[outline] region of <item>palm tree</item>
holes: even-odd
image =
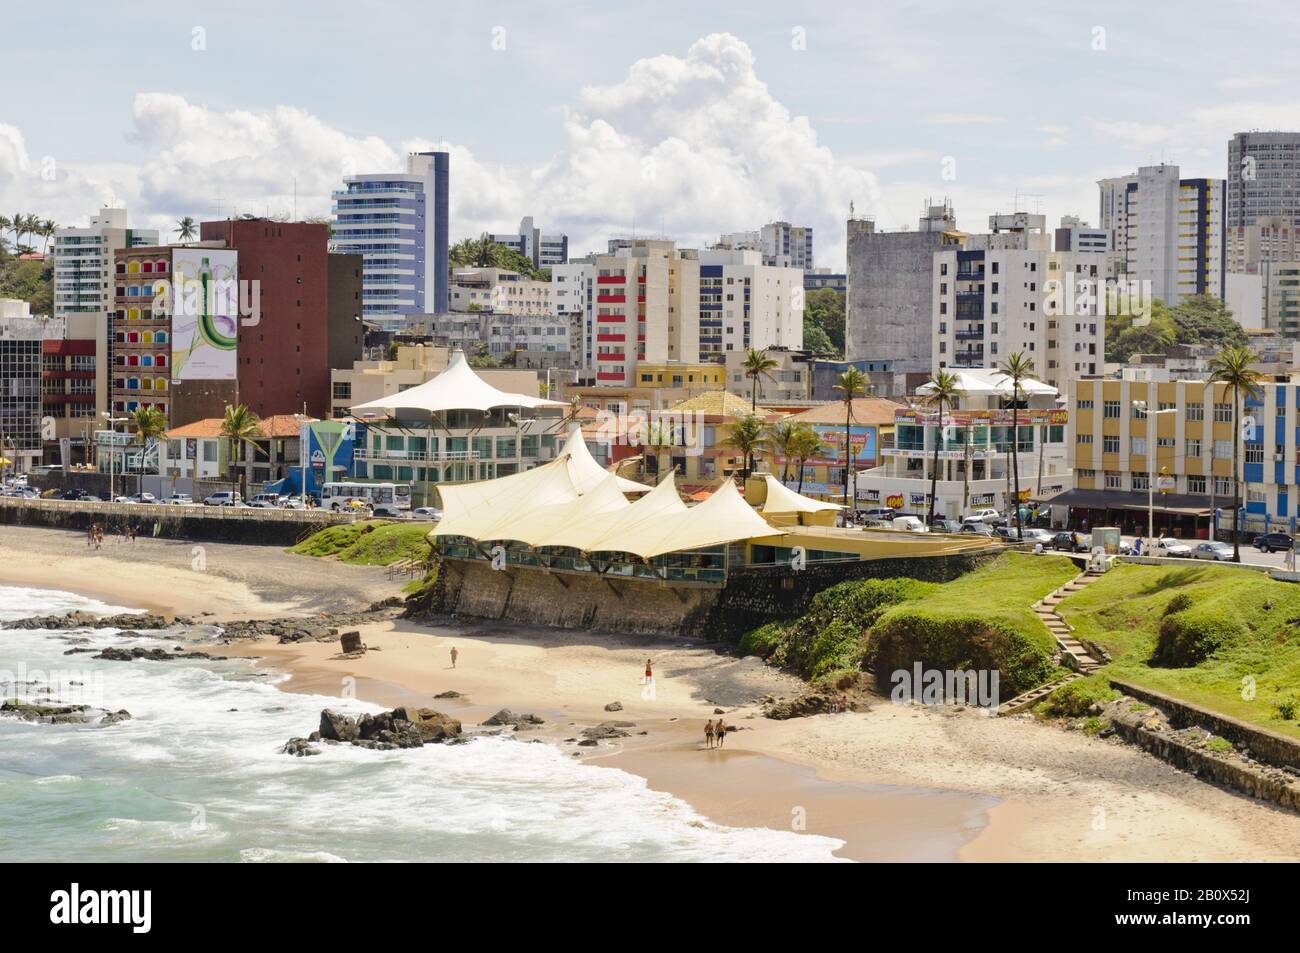
[[[20,212],[15,214],[9,221],[10,223],[9,228],[14,233],[15,253],[20,255],[24,253],[22,238],[29,230],[31,217]]]
[[[49,242],[53,238],[58,227],[54,220],[50,219],[45,219],[40,222],[40,229],[39,233],[44,240],[43,253],[48,255]]]
[[[937,480],[939,469],[941,446],[943,442],[944,428],[943,416],[945,409],[955,408],[961,392],[960,377],[950,372],[941,370],[931,376],[923,388],[927,392],[920,398],[923,405],[936,408],[938,420],[932,465],[928,525],[933,526],[935,517],[937,498]]]
[[[1239,522],[1241,506],[1240,487],[1240,465],[1239,461],[1241,434],[1237,422],[1239,414],[1238,407],[1243,394],[1257,396],[1262,392],[1258,384],[1264,375],[1250,367],[1261,358],[1246,347],[1231,347],[1225,349],[1210,362],[1210,382],[1225,384],[1232,394],[1233,454],[1233,481],[1234,495],[1233,518],[1233,560],[1240,563],[1239,537]]]
[[[797,459],[799,464],[799,478],[797,492],[801,493],[804,479],[804,473],[807,460],[822,451],[822,442],[820,436],[810,424],[800,423],[795,425],[795,432],[790,439],[789,446],[789,453]]]
[[[131,423],[135,430],[134,442],[145,447],[145,458],[154,444],[167,430],[167,418],[161,410],[153,407],[140,407],[131,414]],[[141,485],[143,477],[143,466],[140,475]],[[137,489],[142,492],[142,485]]]
[[[259,418],[243,404],[236,406],[227,405],[219,434],[233,443],[236,451],[235,463],[243,464],[246,445],[250,445],[256,437],[262,436]],[[241,466],[239,478],[242,498],[247,496],[247,469]]]
[[[744,359],[741,364],[745,376],[751,379],[751,412],[756,411],[756,399],[759,377],[765,377],[772,378],[771,371],[779,367],[779,362],[767,356],[767,351],[747,348]]]
[[[644,449],[649,449],[652,453],[656,464],[655,471],[655,483],[662,481],[663,471],[660,458],[664,449],[673,447],[673,429],[671,425],[661,422],[656,422],[648,425],[643,449],[642,470],[643,476],[647,473]]]
[[[783,467],[781,479],[783,483],[788,481],[788,472],[791,455],[791,441],[797,433],[798,424],[788,421],[784,421],[771,425],[770,430],[770,441],[774,452],[781,457]]]
[[[844,457],[845,461],[844,484],[844,496],[850,511],[856,506],[856,473],[854,473],[854,495],[850,497],[850,471],[854,469],[851,441],[851,422],[853,418],[853,401],[856,397],[864,395],[866,391],[867,381],[865,374],[855,367],[850,367],[841,374],[839,382],[834,385],[834,389],[841,392],[846,414],[845,425]]]
[[[731,432],[721,443],[740,451],[745,461],[742,471],[743,478],[748,479],[754,469],[754,457],[767,441],[764,422],[757,415],[749,414],[736,418],[731,426]]]
[[[175,231],[180,242],[186,242],[194,240],[197,236],[196,226],[195,220],[189,216],[185,216],[177,221],[177,227]]]
[[[1020,481],[1018,467],[1018,414],[1023,382],[1034,378],[1035,371],[1033,359],[1028,357],[1022,352],[1013,352],[1007,361],[998,368],[1004,376],[1010,379],[1012,386],[1011,464],[1014,477],[1014,506],[1018,540],[1023,538],[1023,530],[1020,501]]]

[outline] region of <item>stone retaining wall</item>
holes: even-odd
[[[126,525],[134,526],[138,535],[192,540],[288,546],[327,526],[352,520],[352,516],[319,510],[302,511],[249,508],[123,504],[98,501],[75,501],[30,500],[0,497],[0,524],[40,526],[85,532],[93,523],[103,523],[109,532],[116,532]]]

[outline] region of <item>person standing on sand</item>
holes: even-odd
[[[711,719],[705,725],[706,748],[711,750],[714,746],[715,728]]]
[[[725,736],[728,729],[721,716],[715,725],[716,747],[722,747],[725,740]]]
[[[459,655],[458,649],[453,645],[450,650],[451,666],[454,670],[457,664],[457,660]]]
[[[652,682],[653,678],[651,659],[648,658],[646,661],[644,679],[644,684],[648,684]]]

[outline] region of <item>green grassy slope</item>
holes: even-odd
[[[425,558],[431,550],[425,539],[430,528],[428,524],[418,523],[413,524],[373,521],[359,521],[354,523],[331,526],[316,533],[289,549],[296,554],[317,557],[336,557],[339,561],[355,565],[388,565],[407,558]]]

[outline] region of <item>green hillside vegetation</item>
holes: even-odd
[[[1175,344],[1212,344],[1222,348],[1247,344],[1245,332],[1233,318],[1230,310],[1218,299],[1211,296],[1198,295],[1187,298],[1171,309],[1158,299],[1153,300],[1149,321],[1137,321],[1134,316],[1118,315],[1108,318],[1106,324],[1106,361],[1124,362],[1137,353],[1164,353]]]
[[[307,556],[336,558],[342,562],[354,565],[389,565],[408,558],[423,559],[429,555],[430,547],[426,540],[429,524],[409,524],[397,522],[359,521],[348,524],[341,524],[325,528],[290,548],[290,552]]]
[[[1263,727],[1300,738],[1300,724],[1295,719],[1300,711],[1300,585],[1272,580],[1260,572],[1194,564],[1175,567],[1119,565],[1093,584],[1066,599],[1057,610],[1076,628],[1076,635],[1104,646],[1114,660],[1101,674],[1126,680]]]
[[[1067,557],[1006,553],[985,567],[943,585],[908,579],[877,579],[843,583],[817,594],[807,614],[795,620],[768,624],[745,635],[739,648],[814,679],[838,677],[846,673],[871,668],[881,689],[889,688],[891,673],[920,661],[927,669],[998,669],[1003,698],[1035,686],[1060,673],[1052,661],[1055,642],[1029,606],[1078,574],[1075,566]]]

